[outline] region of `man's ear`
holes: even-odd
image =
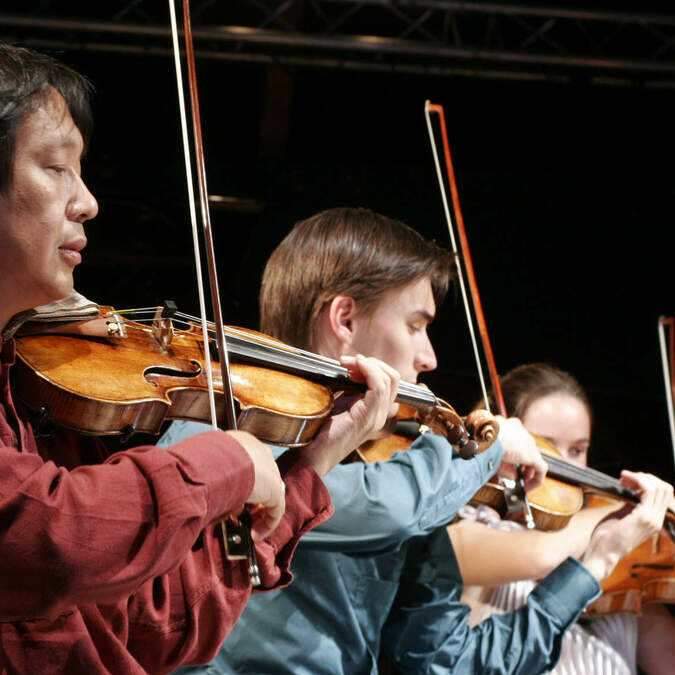
[[[327,319],[332,332],[339,342],[346,346],[351,344],[354,334],[354,320],[356,313],[356,302],[352,297],[343,295],[336,295],[328,304]]]

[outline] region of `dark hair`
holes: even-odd
[[[50,87],[57,91],[64,99],[75,124],[82,135],[86,149],[90,138],[93,125],[90,98],[93,88],[90,82],[82,75],[51,57],[31,50],[0,43],[0,191],[4,191],[9,184],[14,155],[16,134],[21,123],[44,103],[50,92]]]
[[[386,292],[425,277],[429,278],[436,306],[442,302],[453,274],[452,255],[405,224],[364,208],[336,208],[324,211],[297,223],[269,258],[263,276],[260,297],[261,330],[290,344],[312,350],[316,323],[323,306],[338,294],[353,297],[362,312],[370,311]]]
[[[575,377],[569,373],[547,363],[533,363],[517,366],[511,370],[500,379],[501,383],[504,401],[508,414],[522,419],[530,406],[534,401],[550,394],[559,393],[567,394],[580,401],[586,409],[592,422],[592,407],[588,396],[585,390]],[[494,401],[491,394],[491,406]]]

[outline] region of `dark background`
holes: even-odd
[[[239,210],[214,208],[212,216],[226,323],[256,327],[258,283],[266,258],[295,222],[322,209],[337,206],[365,206],[400,219],[447,246],[448,238],[423,115],[425,99],[444,105],[465,221],[498,370],[503,372],[520,363],[546,360],[574,373],[588,389],[596,412],[591,463],[614,476],[623,467],[652,471],[673,482],[674,474],[656,329],[658,316],[675,314],[672,277],[672,226],[675,203],[673,126],[675,91],[591,86],[581,81],[567,84],[339,71],[197,60],[209,193],[246,199]],[[87,227],[90,241],[76,279],[77,288],[91,299],[120,308],[151,305],[171,297],[184,311],[197,312],[196,290],[172,61],[163,56],[118,55],[59,49],[55,54],[95,82],[95,134],[82,172],[100,204],[100,215]],[[424,381],[462,412],[480,395],[462,309],[449,301],[441,308],[431,333],[439,355],[439,370]],[[289,135],[277,133],[288,117]]]

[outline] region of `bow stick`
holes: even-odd
[[[675,318],[660,316],[658,322],[658,331],[661,357],[665,388],[669,423],[671,436],[671,442],[675,459],[675,415],[673,399],[675,391]],[[668,331],[668,342],[666,347],[666,331]]]
[[[425,114],[429,136],[447,224],[457,269],[458,279],[470,333],[480,381],[486,408],[490,410],[482,364],[478,348],[459,255],[458,251],[434,133],[430,115],[434,113],[438,116],[443,146],[445,165],[461,248],[472,300],[475,318],[479,331],[496,404],[500,415],[507,417],[507,413],[500,382],[487,329],[485,318],[479,293],[464,224],[450,151],[443,106],[425,101]],[[518,476],[517,480],[522,496],[522,500],[526,515],[526,527],[532,530],[535,526],[529,502],[524,490],[524,483],[518,466]]]
[[[207,258],[211,296],[223,389],[227,429],[236,429],[237,421],[230,377],[229,360],[221,308],[209,207],[197,84],[195,59],[190,16],[189,0],[183,0],[183,15],[185,50],[188,68],[188,76],[192,117],[192,127],[203,236]],[[172,35],[188,193],[190,217],[191,221],[203,340],[205,346],[210,344],[205,305],[194,191],[194,186],[188,132],[177,25],[174,0],[169,0]],[[238,521],[221,522],[221,532],[228,559],[248,559],[250,577],[253,585],[261,585],[254,546],[250,537],[250,515],[246,507]],[[207,352],[205,359],[212,427],[218,429],[211,360]]]

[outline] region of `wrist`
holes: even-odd
[[[612,572],[620,560],[621,556],[616,552],[593,550],[589,547],[582,559],[583,563],[594,577],[600,582],[604,581]]]
[[[323,477],[338,463],[339,459],[335,459],[328,450],[326,444],[317,439],[308,446],[302,449],[302,454],[305,459],[312,467],[319,477]]]

